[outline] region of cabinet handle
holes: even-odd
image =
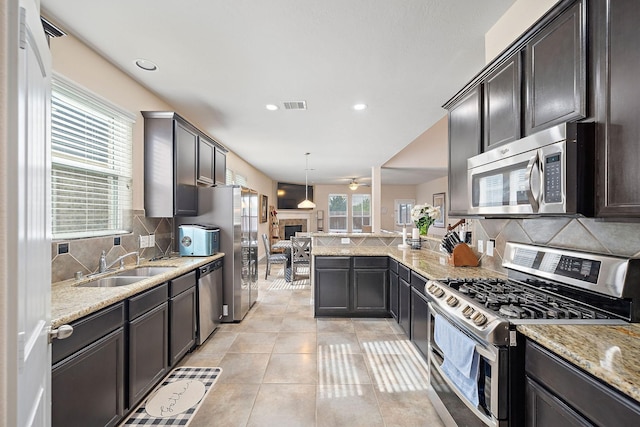
[[[53,339],[65,339],[72,335],[74,330],[72,326],[70,325],[65,325],[67,324],[59,326],[57,329],[51,330],[49,332],[49,342],[51,343]]]

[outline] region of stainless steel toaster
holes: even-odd
[[[179,250],[181,256],[208,256],[216,254],[220,249],[219,235],[220,236],[219,228],[211,225],[185,224],[179,226]]]

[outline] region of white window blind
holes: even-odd
[[[226,184],[229,185],[239,185],[243,186],[248,187],[248,183],[247,178],[229,169],[226,169]]]
[[[132,226],[132,134],[135,117],[58,75],[54,75],[52,82],[52,230],[54,239],[69,239],[131,232]]]

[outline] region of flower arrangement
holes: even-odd
[[[412,208],[411,213],[411,217],[419,231],[420,235],[427,235],[429,227],[441,216],[440,207],[435,207],[427,203],[421,205],[416,205]]]

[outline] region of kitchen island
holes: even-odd
[[[614,389],[640,403],[640,324],[630,324],[618,325],[590,325],[584,324],[562,325],[519,325],[516,329],[530,340],[538,343],[560,357],[575,365]],[[448,257],[444,254],[431,250],[398,249],[397,244],[401,240],[397,235],[395,241],[386,244],[374,242],[378,239],[389,239],[389,233],[375,233],[355,235],[320,233],[314,235],[313,258],[320,256],[335,257],[374,257],[387,256],[428,279],[436,279],[448,277],[459,278],[494,277],[504,278],[504,274],[481,267],[454,267],[448,263]],[[426,238],[428,247],[435,247],[436,239]],[[341,238],[350,237],[350,244],[340,244]],[[318,236],[324,241],[318,244]],[[426,241],[423,237],[423,249]]]

